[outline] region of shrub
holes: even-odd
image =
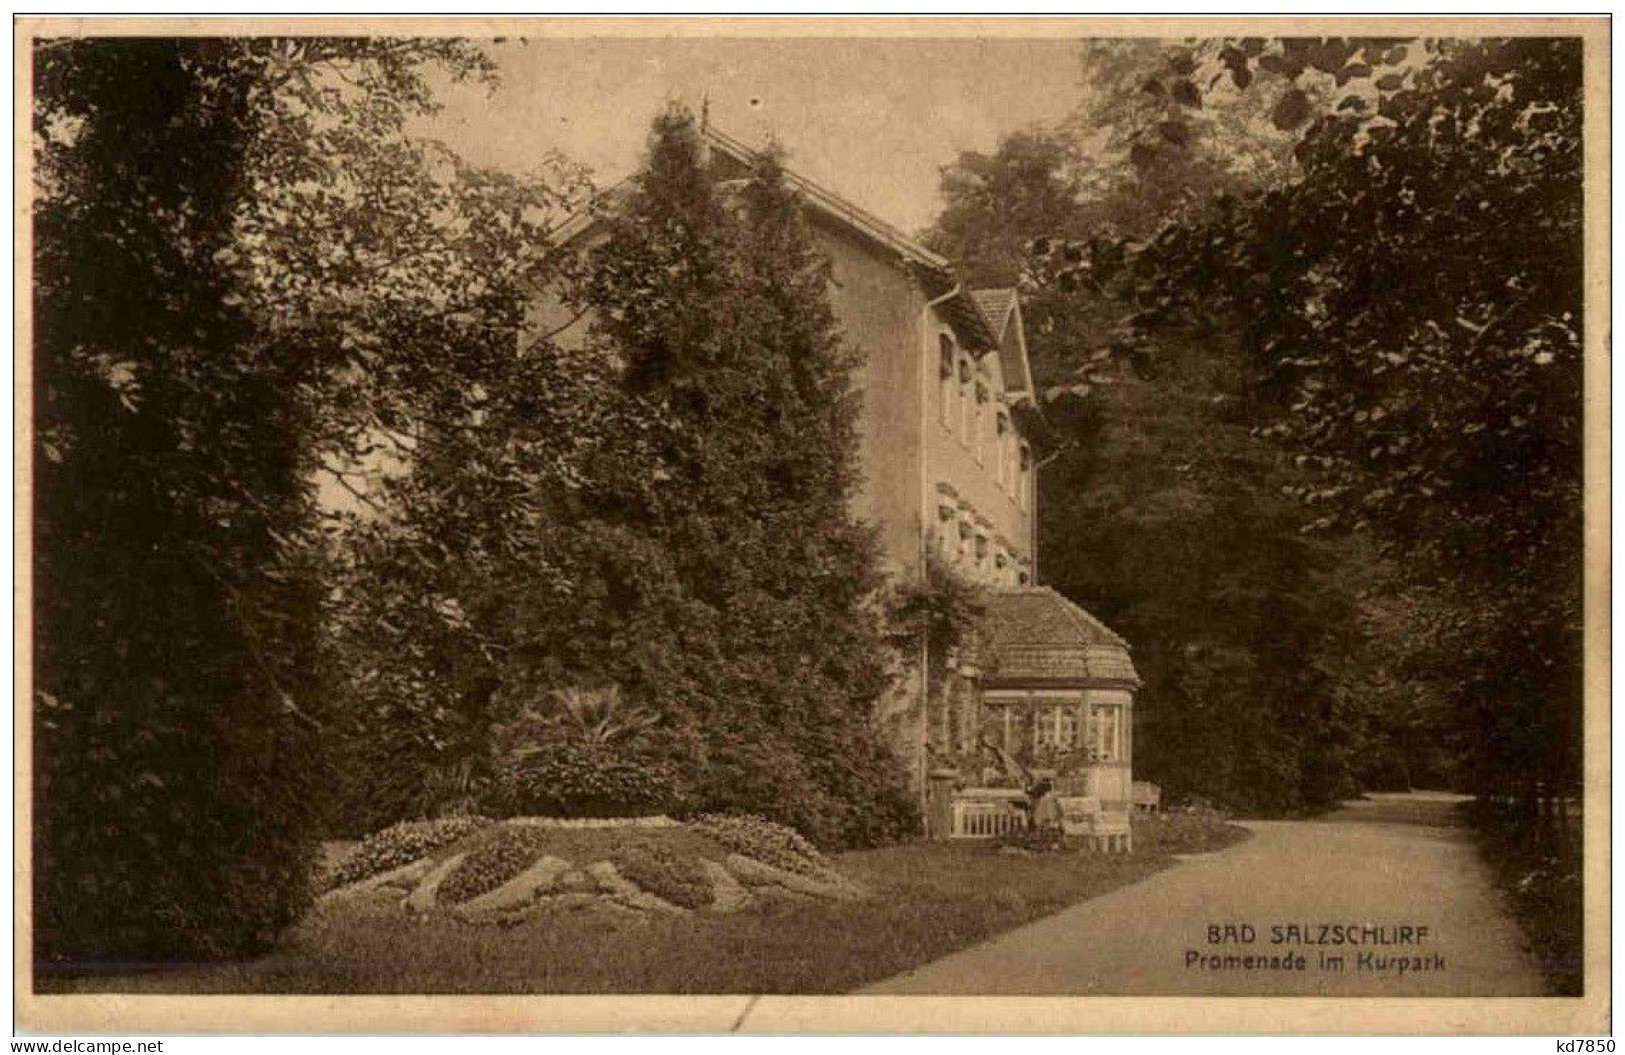
[[[563,817],[619,817],[671,812],[681,804],[676,768],[665,762],[623,753],[605,745],[567,739],[506,760],[497,771],[488,800],[490,807],[505,816],[539,815]]]
[[[1584,861],[1581,826],[1572,820],[1545,818],[1526,804],[1522,809],[1510,801],[1481,798],[1470,803],[1464,812],[1477,830],[1482,857],[1489,862],[1536,959],[1555,995],[1582,995],[1584,979]]]
[[[994,837],[989,845],[996,851],[1007,848],[1013,848],[1032,853],[1061,853],[1069,851],[1061,827],[1050,825],[1034,827],[1024,827],[1010,830]]]
[[[794,830],[756,815],[742,814],[707,814],[692,820],[691,825],[734,852],[786,870],[814,878],[824,878],[834,871],[833,866],[811,843]]]
[[[804,832],[818,844],[837,845],[844,807],[810,774],[803,756],[763,732],[760,737],[727,741],[710,753],[695,795],[699,811],[715,814],[751,814]]]
[[[1229,823],[1228,815],[1203,802],[1189,807],[1169,809],[1153,814],[1135,814],[1132,819],[1136,849],[1144,852],[1201,853],[1223,848],[1246,836],[1246,830]]]
[[[463,861],[446,879],[440,888],[439,899],[443,904],[460,904],[497,888],[523,871],[541,856],[548,843],[548,833],[541,829],[506,826],[490,839],[471,851]]]
[[[368,837],[332,869],[325,884],[330,889],[365,879],[413,862],[476,832],[492,823],[488,818],[476,816],[462,816],[428,820],[401,822]]]
[[[842,805],[835,832],[827,837],[799,823],[792,824],[827,849],[845,849],[886,845],[920,834],[921,820],[917,797],[909,788],[894,755],[865,729],[840,743],[813,751],[813,769],[827,793]]]
[[[368,721],[335,733],[329,738],[334,760],[326,832],[330,838],[361,838],[402,821],[475,812],[477,803],[469,793],[474,784],[470,761],[448,762],[417,733],[408,709],[391,710],[384,719],[369,715]],[[391,727],[379,730],[374,723],[381,719]]]
[[[714,896],[713,887],[701,863],[694,858],[654,844],[636,844],[616,852],[611,859],[621,874],[641,888],[674,904],[691,909],[702,908],[712,903]]]

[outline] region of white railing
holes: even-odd
[[[1017,804],[1024,800],[1023,793],[1014,789],[968,788],[956,792],[951,804],[949,837],[955,839],[989,839],[1023,828],[1026,823],[1026,811]],[[1132,832],[1127,802],[1119,808],[1105,808],[1098,798],[1062,796],[1059,800],[1062,812],[1062,826],[1068,838],[1081,848],[1099,853],[1128,853],[1132,851]]]
[[[1073,818],[1065,825],[1068,836],[1076,839],[1083,848],[1100,853],[1132,853],[1132,827],[1128,810],[1096,810]]]
[[[1025,825],[1025,813],[1014,804],[1023,796],[1019,791],[1006,792],[1001,789],[966,789],[955,796],[951,810],[950,838],[976,839],[991,838],[1019,829]]]

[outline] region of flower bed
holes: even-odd
[[[644,890],[680,907],[691,909],[705,908],[714,900],[713,886],[698,858],[672,852],[666,847],[650,843],[641,843],[626,847],[613,855],[612,860],[620,874]]]
[[[488,817],[460,816],[429,820],[402,822],[370,835],[334,866],[325,878],[324,888],[333,889],[357,882],[413,862],[487,827],[493,823]]]
[[[1066,840],[1062,829],[1058,826],[1015,828],[994,837],[989,845],[993,851],[1016,850],[1028,853],[1064,853],[1072,851]]]
[[[708,814],[695,819],[690,823],[695,829],[741,855],[811,878],[824,879],[834,872],[832,865],[811,843],[794,830],[754,815]]]
[[[460,904],[495,889],[521,873],[548,849],[552,839],[545,829],[506,825],[469,852],[460,865],[446,878],[439,891],[440,904]]]
[[[550,744],[506,763],[498,772],[486,801],[486,809],[505,817],[542,815],[557,818],[612,818],[645,816],[673,810],[681,801],[678,774],[670,763],[620,753],[605,745],[568,741]]]

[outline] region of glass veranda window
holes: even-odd
[[[1094,704],[1089,707],[1088,748],[1089,760],[1095,762],[1121,762],[1122,707],[1114,704]]]
[[[1074,749],[1078,746],[1079,720],[1078,708],[1069,706],[1058,709],[1058,721],[1057,738],[1060,745],[1065,749]]]

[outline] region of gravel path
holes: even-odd
[[[1544,992],[1541,977],[1525,951],[1470,837],[1453,815],[1457,796],[1414,794],[1375,796],[1317,821],[1247,822],[1254,838],[1214,854],[1196,857],[1142,881],[868,988],[865,993],[1076,995],[1536,996]],[[1343,958],[1340,971],[1321,956]]]

